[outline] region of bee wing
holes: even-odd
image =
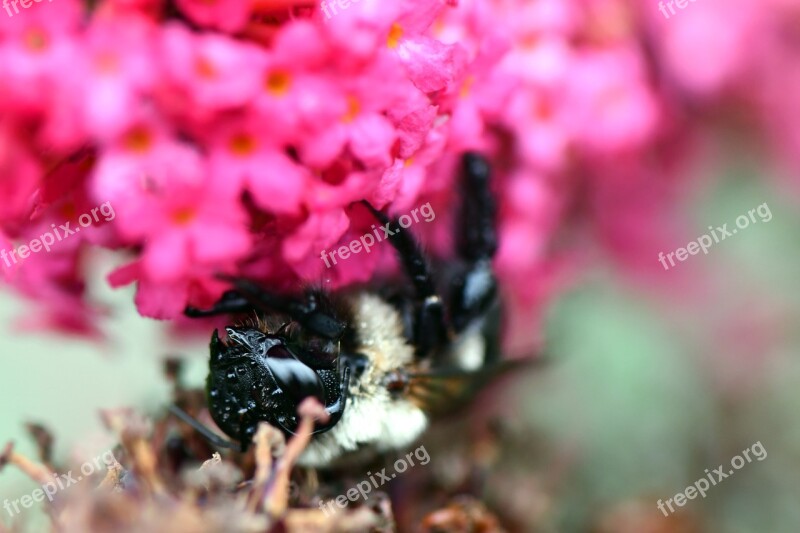
[[[450,413],[461,407],[487,384],[494,380],[510,373],[511,371],[530,367],[538,361],[530,359],[501,361],[474,371],[467,371],[459,369],[443,369],[411,375],[407,393],[409,399],[422,409],[434,416],[442,416]]]

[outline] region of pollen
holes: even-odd
[[[40,52],[46,49],[49,45],[49,43],[46,32],[40,29],[32,29],[25,33],[24,36],[23,41],[26,46],[33,51]]]
[[[398,46],[399,42],[403,35],[403,29],[398,23],[394,23],[391,27],[388,36],[387,41],[387,45],[390,49],[394,49]]]
[[[287,72],[281,71],[273,71],[268,74],[265,84],[265,87],[268,92],[276,96],[282,96],[287,93],[291,85],[291,77]]]
[[[404,168],[408,168],[409,167],[413,164],[414,160],[413,157],[408,157],[410,158],[405,159],[403,164]]]
[[[184,226],[188,224],[196,218],[196,213],[193,209],[189,208],[183,208],[176,211],[172,214],[172,219],[177,225]]]
[[[235,135],[230,139],[229,148],[232,153],[239,156],[247,156],[251,154],[256,150],[257,144],[253,136],[245,133],[240,133]]]
[[[347,113],[341,118],[344,123],[349,123],[353,121],[360,112],[361,110],[361,106],[359,100],[353,96],[349,96],[347,101],[348,107]]]
[[[136,153],[143,153],[149,150],[153,143],[152,135],[145,127],[137,126],[130,130],[125,136],[122,144],[129,150]]]

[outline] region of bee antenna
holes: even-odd
[[[213,445],[220,448],[227,448],[236,449],[240,448],[240,444],[225,439],[217,434],[194,418],[176,405],[169,405],[169,411],[181,420],[189,425],[204,437]]]

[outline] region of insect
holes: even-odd
[[[223,342],[215,329],[211,339],[207,397],[210,414],[221,430],[246,449],[260,421],[266,421],[291,435],[298,426],[297,406],[305,397],[316,396],[330,416],[328,423],[315,425],[313,438],[298,463],[314,467],[332,466],[338,462],[408,446],[421,435],[434,415],[461,401],[505,365],[497,363],[499,308],[496,280],[490,263],[497,248],[495,199],[490,191],[490,167],[480,154],[465,153],[461,162],[461,207],[457,214],[457,259],[435,270],[411,232],[398,231],[389,237],[409,282],[402,287],[364,288],[333,293],[312,290],[292,297],[269,292],[248,279],[228,278],[233,287],[210,309],[186,308],[186,314],[193,317],[257,312],[258,324],[226,327],[227,341]],[[393,224],[387,215],[365,204],[381,225]]]

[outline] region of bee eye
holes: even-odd
[[[399,372],[395,371],[389,374],[385,379],[385,384],[388,391],[394,396],[396,396],[404,392],[407,388],[409,383],[407,376]]]
[[[316,372],[304,363],[298,360],[285,345],[275,345],[268,350],[266,362],[270,372],[278,387],[298,401],[308,396],[314,396],[324,403],[325,399],[324,386]]]
[[[336,361],[339,355],[339,341],[326,338],[315,334],[300,326],[293,328],[288,328],[290,333],[287,342],[290,351],[294,354],[301,360],[313,368],[322,369],[331,369],[335,367]]]

